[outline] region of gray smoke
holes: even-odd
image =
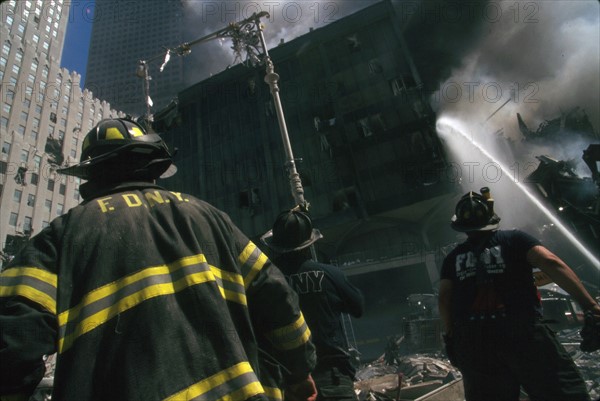
[[[493,133],[502,130],[504,136],[516,140],[521,139],[516,117],[519,112],[531,130],[535,131],[542,121],[554,119],[576,107],[584,109],[597,134],[600,123],[600,54],[598,40],[600,36],[600,4],[596,1],[557,1],[523,2],[501,1],[493,4],[494,11],[483,24],[485,32],[471,51],[464,58],[462,62],[440,86],[432,101],[437,104],[439,113],[461,118],[467,122],[474,137],[485,143],[493,139]],[[544,152],[554,154],[557,159],[580,158],[582,143],[578,143],[577,133],[573,133],[573,140],[568,147],[563,146],[529,150],[530,153]],[[509,99],[505,106],[500,108]]]
[[[189,42],[210,34],[225,27],[230,23],[240,21],[249,17],[254,13],[265,11],[269,13],[269,18],[263,18],[265,39],[270,50],[282,41],[287,42],[309,32],[311,28],[317,29],[377,2],[376,0],[328,1],[323,0],[297,1],[253,1],[249,0],[235,1],[220,1],[184,0],[185,24],[185,40]],[[222,71],[237,62],[229,39],[221,39],[200,44],[192,48],[192,52],[188,57],[192,60],[186,61],[186,65],[191,66],[186,72],[186,83],[190,85],[198,82]]]
[[[443,81],[431,99],[436,106],[441,127],[440,133],[456,166],[461,170],[464,190],[477,190],[483,186],[491,187],[503,228],[519,227],[544,238],[555,250],[565,246],[559,254],[573,266],[590,264],[588,258],[583,258],[578,250],[566,248],[572,241],[566,241],[561,230],[552,231],[558,225],[541,212],[541,206],[530,200],[520,186],[526,176],[533,172],[539,163],[534,156],[546,155],[556,159],[581,161],[582,151],[591,143],[599,140],[584,139],[578,132],[564,132],[561,138],[556,138],[541,145],[523,141],[515,115],[519,112],[531,131],[535,131],[542,122],[560,117],[562,113],[580,107],[585,110],[597,136],[600,123],[600,53],[598,39],[600,35],[600,4],[596,1],[555,1],[523,2],[502,1],[487,3],[502,12],[481,22],[479,39]],[[581,162],[578,174],[589,175],[589,170]],[[449,129],[448,124],[466,136],[468,140]]]

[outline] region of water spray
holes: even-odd
[[[511,180],[516,187],[536,206],[544,213],[569,241],[587,258],[596,269],[600,270],[600,261],[564,226],[560,220],[537,199],[534,195],[529,192],[527,188],[517,181]],[[443,116],[438,119],[437,126],[441,133],[448,132],[448,130],[459,133],[463,138],[474,146],[486,157],[497,165],[505,175],[511,176],[509,169],[501,163],[493,156],[467,135],[465,131],[459,128],[460,124],[457,120],[451,117]]]

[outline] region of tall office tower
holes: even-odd
[[[50,1],[5,1],[0,6],[0,105],[0,269],[6,263],[21,245],[33,234],[37,233],[54,219],[79,203],[79,179],[57,174],[56,169],[61,165],[73,163],[79,159],[81,142],[88,130],[102,118],[119,115],[110,105],[94,97],[90,91],[80,89],[80,75],[60,67],[60,63],[71,2],[62,0]]]
[[[173,57],[163,71],[159,72],[166,49],[182,44],[183,14],[182,0],[165,0],[149,2],[136,1],[96,0],[95,7],[95,15],[93,24],[85,87],[94,92],[95,96],[108,102],[116,108],[136,116],[147,113],[144,88],[144,79],[135,75],[140,60],[148,60],[150,80],[150,97],[154,105],[152,111],[162,108],[183,88],[183,66],[181,57]]]

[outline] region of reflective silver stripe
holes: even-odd
[[[240,363],[202,380],[165,399],[164,401],[209,401],[218,400],[241,401],[258,394],[263,394],[264,391],[249,363],[247,362]]]
[[[242,265],[241,273],[244,278],[244,284],[247,289],[254,278],[262,269],[268,260],[267,256],[252,242],[250,241],[241,253],[238,258]]]
[[[0,297],[21,296],[41,306],[50,312],[56,314],[57,279],[56,275],[45,270],[33,267],[15,267],[7,269],[0,274]]]
[[[311,333],[306,323],[302,314],[300,314],[299,318],[294,322],[290,324],[272,331],[267,334],[268,337],[276,348],[284,350],[290,350],[298,347],[304,344],[309,340]]]
[[[215,276],[217,283],[220,288],[223,297],[227,300],[238,303],[243,305],[247,305],[245,290],[243,283],[243,278],[238,274],[225,271],[214,266],[210,266],[211,269]]]
[[[85,295],[78,305],[59,315],[59,352],[63,352],[70,347],[72,343],[77,337],[98,327],[113,317],[154,297],[172,294],[194,285],[216,280],[203,254],[183,258],[168,265],[150,267],[101,287]]]

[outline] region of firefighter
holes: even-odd
[[[359,318],[364,312],[364,300],[361,292],[349,282],[341,270],[334,266],[317,262],[312,259],[311,245],[323,236],[318,230],[313,228],[311,220],[308,215],[295,209],[281,213],[277,218],[272,229],[261,237],[261,241],[269,247],[276,255],[273,259],[275,263],[282,271],[299,296],[301,309],[312,332],[317,354],[317,365],[312,375],[317,386],[318,400],[353,401],[357,399],[354,390],[355,369],[343,325],[342,314],[347,313]]]
[[[156,186],[154,181],[172,168],[172,155],[159,135],[147,133],[135,122],[124,119],[102,120],[83,140],[81,163],[60,172],[87,180],[81,187],[82,204],[54,220],[28,243],[0,276],[0,400],[26,400],[44,375],[43,356],[57,353],[52,400],[219,400],[282,399],[281,390],[264,386],[260,382],[258,341],[270,347],[265,352],[287,368],[287,400],[314,400],[316,391],[310,373],[315,363],[315,351],[296,296],[281,273],[258,248],[235,226],[227,215],[195,197]]]
[[[444,339],[449,359],[463,374],[466,401],[518,401],[521,385],[531,400],[590,400],[586,386],[572,359],[555,337],[553,332],[542,322],[541,303],[538,291],[534,283],[533,268],[538,268],[573,297],[596,322],[600,322],[600,307],[583,286],[576,275],[563,261],[530,235],[519,230],[498,230],[500,219],[494,211],[493,202],[488,188],[481,188],[481,193],[469,192],[458,201],[451,223],[453,230],[467,233],[468,239],[449,253],[443,261],[439,294],[439,309],[445,332]],[[582,350],[591,351],[600,347],[591,336],[586,336],[581,345]],[[593,329],[594,322],[588,322],[585,327]]]

